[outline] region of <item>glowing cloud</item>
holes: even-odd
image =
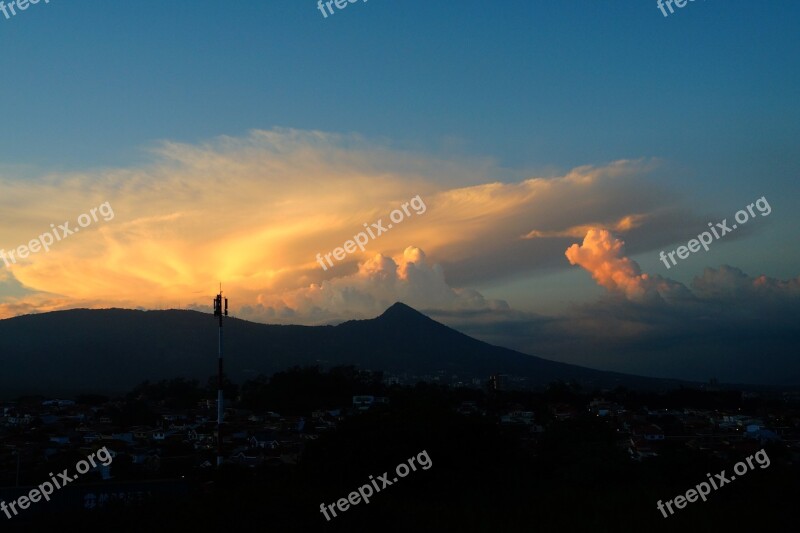
[[[89,227],[49,250],[11,265],[0,280],[0,316],[76,307],[202,307],[222,280],[235,306],[266,320],[282,316],[302,324],[378,313],[398,299],[422,308],[452,309],[499,306],[465,287],[554,264],[553,247],[540,239],[520,239],[534,227],[554,235],[567,235],[599,219],[621,229],[642,225],[659,226],[665,195],[638,179],[651,168],[643,162],[619,161],[603,167],[582,167],[559,176],[504,183],[491,181],[491,176],[502,173],[484,160],[442,161],[398,151],[354,137],[293,130],[254,131],[244,138],[224,137],[202,145],[163,143],[156,151],[153,163],[141,167],[44,176],[32,181],[0,176],[0,248],[14,249],[50,228],[106,201],[114,207],[115,219]],[[376,221],[418,194],[428,207],[424,216],[410,218],[325,272],[318,265],[315,254],[331,250],[363,229],[363,223]]]
[[[610,291],[622,293],[630,300],[641,300],[647,297],[664,296],[673,291],[685,289],[682,285],[659,276],[653,276],[643,273],[636,262],[624,256],[624,242],[614,237],[608,230],[590,229],[586,234],[582,245],[574,244],[566,250],[565,254],[571,265],[579,265],[590,273],[597,283]]]

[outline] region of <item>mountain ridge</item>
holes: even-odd
[[[467,380],[475,377],[486,380],[490,374],[501,373],[527,378],[531,386],[542,385],[555,380],[575,380],[588,386],[611,387],[618,385],[641,388],[670,388],[682,382],[602,371],[548,360],[486,343],[468,336],[434,320],[398,301],[376,318],[346,321],[335,326],[312,326],[261,324],[230,317],[225,320],[225,369],[231,379],[238,382],[291,367],[311,365],[330,366],[353,364],[366,369],[414,375],[429,375],[441,371]],[[86,392],[124,392],[142,381],[184,377],[203,381],[216,372],[218,329],[213,315],[189,310],[148,311],[112,308],[99,310],[77,309],[22,316],[0,320],[1,350],[4,371],[0,375],[0,394],[62,394]]]

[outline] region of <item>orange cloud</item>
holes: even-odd
[[[297,321],[326,322],[376,316],[397,300],[419,309],[481,310],[492,309],[505,309],[508,305],[501,301],[486,299],[476,291],[453,289],[446,283],[443,270],[439,265],[427,263],[424,251],[413,246],[405,249],[402,254],[393,258],[378,253],[359,264],[356,273],[278,294],[263,293],[258,295],[256,305],[242,307],[242,317],[257,321]]]
[[[595,222],[590,224],[570,227],[565,230],[553,231],[544,231],[532,230],[521,238],[525,239],[564,237],[580,237],[586,235],[586,233],[598,227],[611,230],[617,233],[626,232],[642,225],[649,216],[642,214],[629,214],[613,222],[604,224]]]
[[[441,265],[478,277],[499,278],[516,269],[528,271],[538,262],[551,261],[552,250],[537,249],[535,241],[518,238],[534,227],[555,231],[584,226],[594,220],[614,220],[618,229],[649,222],[648,214],[661,198],[636,180],[649,166],[640,162],[621,161],[602,167],[580,167],[560,176],[502,183],[489,179],[499,172],[487,161],[442,161],[397,151],[353,137],[293,130],[255,131],[243,138],[224,137],[202,145],[163,143],[151,164],[139,167],[47,175],[33,181],[0,177],[0,248],[13,249],[63,221],[72,221],[92,207],[108,201],[114,207],[115,219],[96,224],[6,269],[9,282],[0,279],[0,318],[30,312],[76,307],[182,307],[207,300],[221,280],[236,309],[241,306],[283,309],[299,322],[315,322],[319,316],[344,316],[345,308],[363,313],[402,298],[443,309],[448,306],[491,305],[463,282],[448,287]],[[363,229],[363,224],[377,221],[418,194],[428,207],[424,215],[411,216],[325,273],[316,261],[316,253],[327,253]],[[638,198],[645,198],[644,207],[632,216],[627,208]],[[357,293],[361,306],[343,304]],[[487,267],[473,268],[469,261],[481,261]],[[580,208],[565,210],[567,203]]]
[[[624,242],[614,237],[608,230],[600,229],[589,229],[584,238],[582,245],[574,244],[566,250],[565,255],[571,264],[580,266],[589,272],[598,284],[613,292],[618,292],[633,300],[641,300],[648,296],[664,296],[672,291],[685,289],[682,285],[659,276],[651,276],[646,273],[642,273],[638,264],[624,255]]]

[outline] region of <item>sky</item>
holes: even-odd
[[[4,88],[0,114],[0,245],[8,259],[0,259],[0,318],[79,307],[177,308],[206,310],[221,281],[237,316],[258,322],[322,324],[375,316],[399,299],[475,337],[548,358],[599,368],[670,377],[800,381],[800,370],[785,365],[796,342],[800,260],[797,243],[800,154],[800,41],[796,29],[800,7],[796,2],[695,1],[665,17],[653,1],[501,2],[357,1],[324,17],[313,0],[222,3],[203,0],[117,2],[49,0],[0,19],[0,79]],[[742,208],[748,221],[683,259],[659,259],[725,219],[729,228]],[[398,209],[403,219],[353,252],[328,255]],[[53,230],[49,251],[18,251]],[[751,353],[758,348],[776,361],[768,370]],[[83,232],[57,230],[66,221]]]

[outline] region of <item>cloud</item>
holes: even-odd
[[[642,273],[638,263],[624,256],[624,242],[614,237],[608,230],[591,228],[587,232],[582,245],[574,244],[567,249],[565,254],[571,264],[580,266],[589,272],[598,284],[612,291],[619,291],[631,300],[642,300],[648,298],[668,297],[677,292],[683,297],[687,294],[684,285],[659,276]]]
[[[156,148],[149,165],[44,175],[35,180],[0,176],[0,248],[12,250],[64,221],[73,221],[93,207],[109,201],[116,215],[112,221],[100,221],[5,270],[25,291],[0,284],[0,316],[70,307],[186,307],[214,293],[222,280],[234,306],[264,307],[308,324],[323,316],[341,316],[345,308],[366,309],[389,298],[389,290],[362,269],[374,269],[390,283],[400,284],[404,296],[431,306],[434,294],[444,300],[436,307],[460,306],[467,297],[479,303],[482,297],[468,288],[551,267],[568,237],[525,239],[533,230],[554,236],[597,221],[605,221],[622,231],[641,229],[659,233],[680,210],[676,197],[646,181],[655,164],[649,161],[619,161],[604,166],[576,168],[560,176],[535,177],[507,184],[492,180],[504,172],[485,159],[443,160],[406,152],[360,138],[313,131],[280,130],[254,131],[242,138],[224,137],[199,145],[165,142]],[[363,224],[387,219],[390,212],[420,194],[428,211],[408,218],[326,272],[315,261],[316,253],[327,254],[363,229]],[[426,251],[421,261],[404,260],[403,253],[410,245]],[[373,265],[376,253],[398,266],[396,276],[390,264]],[[349,284],[336,298],[325,292]],[[282,307],[281,302],[306,302],[310,303]],[[680,216],[683,225],[693,217]]]
[[[241,311],[242,318],[258,321],[293,323],[331,323],[356,318],[370,318],[379,314],[396,301],[401,301],[417,309],[440,308],[455,310],[476,310],[507,309],[508,305],[502,301],[485,299],[478,291],[453,289],[447,285],[442,268],[436,264],[431,265],[426,262],[425,252],[413,246],[405,249],[400,257],[392,258],[377,254],[359,264],[356,273],[276,295],[264,293],[257,295],[257,305],[243,307]]]
[[[754,278],[748,276],[739,269],[725,265],[718,269],[706,268],[702,275],[695,278],[692,283],[692,288],[697,296],[706,300],[714,300],[722,302],[739,302],[754,299],[770,301],[791,300],[800,297],[800,277],[784,281],[762,275]]]
[[[588,230],[581,244],[573,244],[564,252],[569,262],[583,267],[607,293],[597,301],[574,306],[567,312],[552,317],[510,309],[487,311],[433,311],[432,316],[451,326],[484,340],[550,359],[602,369],[644,375],[705,381],[713,377],[729,383],[749,383],[783,385],[800,385],[800,361],[796,356],[800,330],[796,317],[800,315],[800,276],[787,280],[779,280],[761,275],[753,277],[734,267],[707,268],[691,282],[691,289],[676,281],[644,273],[636,262],[625,256],[623,242],[604,229],[594,228]]]
[[[589,231],[603,225],[597,221],[590,224],[571,227],[565,230],[549,231],[532,230],[521,238],[525,239],[551,238],[560,237],[582,237]],[[627,215],[616,221],[604,226],[616,232],[626,232],[643,225],[648,215],[636,214]]]

